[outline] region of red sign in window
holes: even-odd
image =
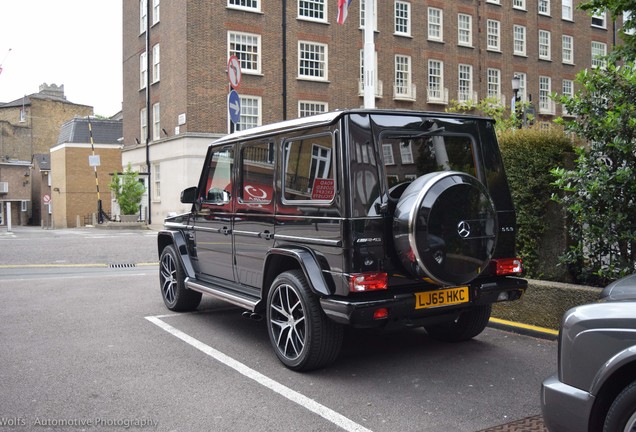
[[[329,200],[333,199],[334,195],[334,179],[324,179],[318,178],[314,180],[311,199],[314,200]]]

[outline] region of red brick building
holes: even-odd
[[[227,133],[230,126],[228,110],[228,58],[234,54],[240,59],[242,75],[238,90],[241,106],[239,129],[324,111],[363,106],[362,82],[365,0],[353,0],[345,25],[336,24],[337,0],[223,0],[219,1],[189,0],[170,1],[142,0],[123,3],[124,137],[124,159],[145,172],[147,155],[151,167],[152,217],[159,223],[169,212],[186,210],[178,202],[179,190],[196,182],[202,154],[214,137]],[[617,33],[610,15],[592,17],[576,8],[580,0],[376,0],[375,46],[377,62],[375,107],[444,111],[452,101],[475,101],[491,97],[508,106],[513,96],[511,78],[520,77],[519,97],[534,104],[538,121],[550,121],[563,112],[548,96],[552,93],[573,92],[576,72],[600,63],[596,56],[610,51]],[[145,149],[147,131],[150,145]]]

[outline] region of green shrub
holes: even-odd
[[[545,242],[543,240],[550,223],[556,223],[565,237],[562,219],[547,221],[548,209],[551,204],[552,193],[556,190],[552,184],[554,180],[550,170],[564,166],[567,158],[573,151],[572,140],[561,131],[553,128],[549,130],[529,129],[508,130],[500,132],[499,138],[502,155],[517,214],[517,251],[524,262],[525,276],[535,278],[545,277],[540,250]]]
[[[145,192],[145,186],[139,181],[137,172],[132,170],[131,164],[129,163],[126,169],[121,175],[116,173],[114,174],[110,183],[109,187],[115,196],[120,207],[121,213],[124,215],[133,215],[138,212],[142,197]]]

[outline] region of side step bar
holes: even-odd
[[[260,298],[241,293],[215,284],[203,283],[200,281],[193,281],[189,277],[185,279],[185,286],[189,289],[206,294],[218,299],[246,309],[253,312],[260,301]]]

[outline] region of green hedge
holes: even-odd
[[[565,250],[566,237],[562,214],[550,197],[557,190],[550,184],[555,180],[549,170],[556,167],[565,166],[573,150],[572,140],[561,131],[553,128],[549,130],[529,129],[510,130],[499,133],[499,141],[506,171],[517,213],[517,251],[524,262],[525,276],[530,277],[564,281],[568,281],[567,272],[561,268],[561,274],[554,270],[560,256]]]

